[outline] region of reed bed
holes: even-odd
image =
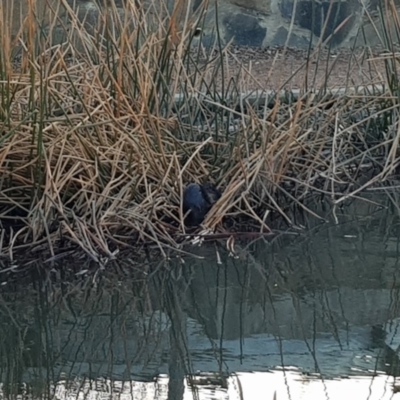
[[[0,78],[0,220],[2,227],[0,242],[1,254],[12,259],[16,253],[27,249],[46,250],[53,258],[66,247],[77,246],[98,262],[115,257],[119,249],[138,244],[155,244],[163,253],[166,248],[177,249],[185,236],[181,203],[183,189],[187,183],[211,181],[224,193],[203,222],[208,232],[226,232],[223,221],[246,221],[259,232],[270,232],[269,217],[278,214],[291,225],[288,208],[295,206],[312,213],[306,206],[309,196],[322,195],[336,205],[362,193],[369,186],[383,184],[398,167],[398,144],[399,140],[398,109],[397,54],[389,47],[385,60],[388,66],[386,83],[380,87],[372,86],[362,92],[334,96],[325,86],[300,91],[296,99],[269,93],[269,102],[250,101],[252,95],[242,95],[256,79],[244,68],[232,76],[228,62],[229,46],[223,47],[217,31],[214,45],[206,49],[200,44],[205,2],[194,18],[185,17],[179,0],[172,14],[153,6],[140,8],[127,1],[125,15],[133,15],[133,20],[123,17],[116,7],[103,5],[103,15],[90,30],[64,1],[69,26],[49,4],[49,12],[54,14],[52,25],[45,27],[37,17],[33,2],[18,34],[13,37],[4,17],[1,23]],[[63,44],[52,43],[53,31],[61,28],[65,35]],[[394,8],[389,7],[381,12],[397,13]]]

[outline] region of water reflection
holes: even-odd
[[[9,399],[26,397],[67,399],[90,398],[161,399],[205,398],[220,399],[286,399],[343,397],[347,391],[358,390],[357,398],[392,398],[397,388],[394,377],[399,375],[398,349],[400,345],[399,270],[399,219],[391,209],[379,209],[364,201],[338,215],[339,225],[316,225],[306,234],[281,236],[271,242],[260,240],[236,246],[237,258],[228,253],[223,243],[194,249],[203,259],[194,258],[148,261],[138,266],[129,257],[97,274],[65,279],[66,270],[85,267],[71,261],[46,272],[39,266],[31,265],[29,276],[12,280],[1,273],[0,320],[0,397]]]

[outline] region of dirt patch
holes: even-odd
[[[307,51],[296,49],[264,49],[244,47],[231,47],[228,57],[229,75],[234,76],[240,72],[249,71],[242,74],[244,81],[243,86],[249,89],[277,89],[281,88],[290,89],[299,88],[340,87],[379,84],[386,82],[386,75],[383,49],[375,48],[376,49],[367,48],[352,50],[345,49],[332,52],[327,50],[311,53],[311,58]]]

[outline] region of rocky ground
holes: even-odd
[[[332,87],[340,87],[377,84],[385,82],[386,78],[385,61],[384,63],[385,54],[393,59],[393,54],[389,54],[380,48],[367,48],[352,50],[347,49],[331,51],[325,50],[311,52],[311,58],[307,51],[289,48],[285,50],[281,48],[275,48],[265,49],[245,47],[231,47],[227,57],[228,61],[230,76],[242,71],[245,86],[250,89],[277,89],[281,88],[290,89],[307,87],[312,88],[325,86]],[[307,64],[307,58],[311,59]]]
[[[230,46],[224,54],[226,82],[240,74],[240,79],[235,79],[235,83],[240,81],[241,91],[261,89],[268,90],[308,88],[309,89],[325,87],[333,88],[342,87],[351,87],[363,85],[381,84],[387,82],[387,75],[385,59],[390,60],[391,64],[397,66],[397,75],[400,80],[400,50],[396,53],[390,53],[381,48],[338,49],[329,51],[325,49],[319,51],[313,50],[309,51],[292,48],[261,48],[238,46]],[[19,54],[14,60],[16,71],[21,67],[21,58]],[[70,58],[69,62],[74,63]],[[208,51],[204,51],[205,56]]]

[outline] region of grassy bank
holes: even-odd
[[[165,247],[175,248],[184,236],[181,203],[183,189],[187,183],[211,181],[222,190],[222,197],[209,213],[204,224],[210,231],[224,231],[223,220],[245,219],[259,231],[268,232],[270,214],[278,214],[292,225],[287,209],[295,205],[309,212],[305,204],[309,195],[321,194],[336,205],[358,195],[366,188],[386,181],[398,165],[398,95],[396,55],[389,47],[386,59],[388,81],[381,87],[371,87],[359,94],[332,96],[326,87],[313,87],[299,92],[296,100],[270,95],[270,102],[250,102],[242,94],[253,77],[244,69],[232,76],[226,60],[230,50],[222,46],[217,35],[213,48],[205,49],[196,44],[201,36],[202,16],[200,10],[196,20],[178,18],[176,13],[164,18],[162,13],[130,7],[135,25],[125,19],[111,7],[92,32],[87,32],[70,9],[69,14],[70,25],[55,17],[49,32],[36,18],[33,6],[18,35],[13,38],[4,20],[1,25],[0,72],[0,220],[3,227],[0,240],[1,254],[8,256],[32,246],[36,249],[47,249],[53,257],[61,249],[76,244],[96,260],[114,256],[119,248],[134,244],[156,243],[162,252]],[[52,43],[52,32],[59,21],[67,38],[62,45]],[[306,62],[302,71],[313,67]],[[310,57],[319,57],[317,49]]]

